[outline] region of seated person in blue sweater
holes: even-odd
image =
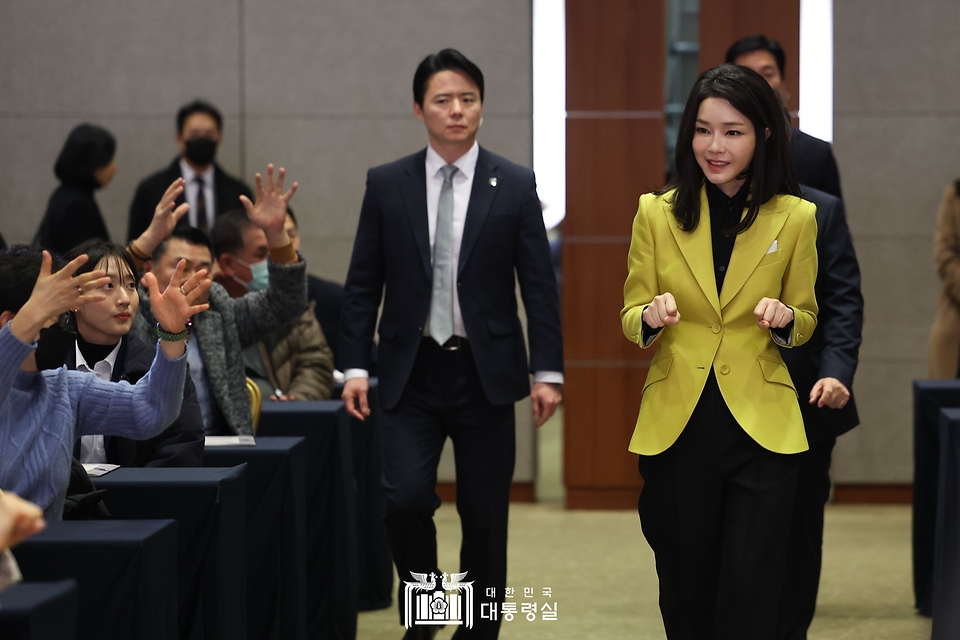
[[[76,438],[90,434],[114,435],[141,439],[154,437],[170,425],[179,413],[186,373],[185,343],[187,319],[208,307],[194,302],[210,287],[201,271],[178,286],[166,286],[162,294],[154,274],[144,276],[160,339],[149,373],[135,385],[106,382],[95,376],[62,368],[37,372],[35,344],[42,329],[52,325],[67,310],[106,299],[101,288],[111,283],[103,270],[95,270],[73,277],[77,270],[89,259],[82,255],[53,273],[51,256],[25,247],[14,247],[0,255],[0,488],[9,489],[42,507],[47,520],[60,520],[70,471],[70,460]],[[181,262],[170,281],[179,283],[185,265]]]
[[[51,362],[37,361],[39,369],[59,368],[65,364],[69,369],[85,371],[112,382],[126,381],[134,384],[147,374],[154,357],[155,347],[147,344],[130,332],[139,307],[139,298],[135,262],[124,246],[100,239],[91,239],[80,244],[65,255],[64,260],[69,261],[82,255],[88,255],[88,261],[75,272],[81,274],[95,269],[104,271],[111,282],[100,289],[106,299],[87,304],[67,314],[69,325],[60,340],[60,353],[52,354]],[[187,376],[180,413],[176,420],[158,436],[145,440],[99,435],[84,435],[73,451],[81,463],[106,463],[137,467],[201,467],[204,448],[204,427],[193,381]],[[46,344],[49,331],[40,344]]]

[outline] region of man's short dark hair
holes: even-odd
[[[31,296],[34,287],[39,276],[42,262],[42,254],[40,250],[26,245],[13,245],[4,251],[0,252],[0,313],[7,311],[18,313]],[[53,270],[60,268],[60,261],[54,258]]]
[[[483,75],[479,67],[455,49],[447,48],[435,54],[431,54],[424,58],[417,68],[413,81],[413,92],[415,102],[422,108],[427,87],[432,76],[441,71],[461,71],[467,74],[475,83],[479,90],[481,104],[484,98],[484,82]]]
[[[210,233],[210,237],[214,258],[218,258],[224,253],[236,254],[242,251],[245,244],[243,235],[246,229],[253,224],[244,209],[235,209],[218,216]]]
[[[222,116],[219,110],[211,104],[202,100],[198,99],[181,107],[177,114],[177,131],[182,134],[186,120],[191,116],[197,113],[203,113],[208,115],[214,119],[217,125],[218,130],[222,130]]]
[[[188,226],[181,226],[174,229],[170,236],[158,245],[151,256],[152,262],[158,262],[166,253],[169,247],[169,241],[172,239],[180,239],[192,245],[206,247],[209,251],[213,260],[213,249],[209,237],[197,228]]]
[[[782,47],[778,41],[773,39],[769,39],[763,35],[755,35],[741,39],[736,42],[727,50],[726,57],[726,62],[730,64],[736,64],[736,59],[741,56],[756,51],[765,51],[770,53],[774,58],[778,67],[781,77],[785,79],[785,53]]]

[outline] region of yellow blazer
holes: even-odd
[[[818,308],[814,290],[817,268],[815,204],[790,196],[776,196],[761,207],[755,224],[737,237],[721,293],[718,297],[712,252],[709,210],[705,187],[701,192],[701,216],[698,228],[689,234],[679,229],[669,204],[673,194],[643,194],[633,226],[621,322],[625,337],[642,347],[642,312],[655,296],[669,291],[675,297],[680,318],[678,325],[665,327],[652,344],[658,345],[644,385],[638,420],[629,448],[634,454],[653,455],[663,452],[675,442],[686,425],[704,388],[710,367],[714,368],[721,393],[737,422],[760,446],[778,453],[798,453],[808,448],[795,387],[769,330],[759,329],[753,312],[762,297],[775,298],[794,309],[791,347],[804,344],[816,328]]]

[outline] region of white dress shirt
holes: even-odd
[[[79,344],[75,345],[76,365],[76,370],[82,372],[89,372],[106,381],[111,381],[121,343],[119,341],[116,346],[107,356],[104,360],[98,362],[91,368],[80,351]],[[86,435],[81,437],[80,463],[107,463],[104,435]]]
[[[463,155],[452,163],[459,170],[452,175],[454,204],[453,209],[453,236],[454,244],[453,261],[455,265],[459,265],[460,248],[479,154],[479,145],[476,141],[473,146]],[[428,146],[425,159],[427,212],[432,264],[438,214],[440,193],[443,185],[443,175],[441,169],[448,164],[432,147]],[[454,286],[454,308],[453,327],[454,335],[469,338],[465,328],[459,303],[459,288]],[[534,381],[563,384],[563,374],[559,372],[544,372],[535,372]],[[361,369],[348,369],[344,374],[345,380],[369,377],[368,371]],[[422,332],[425,336],[429,335],[429,316]]]
[[[215,168],[213,164],[202,174],[196,172],[182,157],[179,162],[181,174],[185,181],[184,197],[190,206],[188,213],[190,226],[198,227],[197,212],[197,203],[199,191],[199,186],[196,182],[196,178],[200,177],[204,184],[205,205],[208,229],[213,227],[215,209],[214,178]]]

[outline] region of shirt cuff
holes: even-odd
[[[653,328],[648,325],[643,320],[642,325],[641,341],[644,347],[650,346],[664,327]]]
[[[358,378],[369,379],[369,374],[368,370],[362,369],[347,369],[344,373],[344,382],[353,379]]]
[[[792,345],[793,330],[794,326],[794,321],[792,321],[786,326],[781,328],[771,329],[771,336],[776,344],[787,347]]]
[[[292,242],[282,247],[269,249],[270,256],[275,263],[282,264],[293,264],[299,262],[299,257],[293,247]]]
[[[552,371],[539,371],[534,373],[534,383],[546,383],[562,385],[564,381],[563,373]]]

